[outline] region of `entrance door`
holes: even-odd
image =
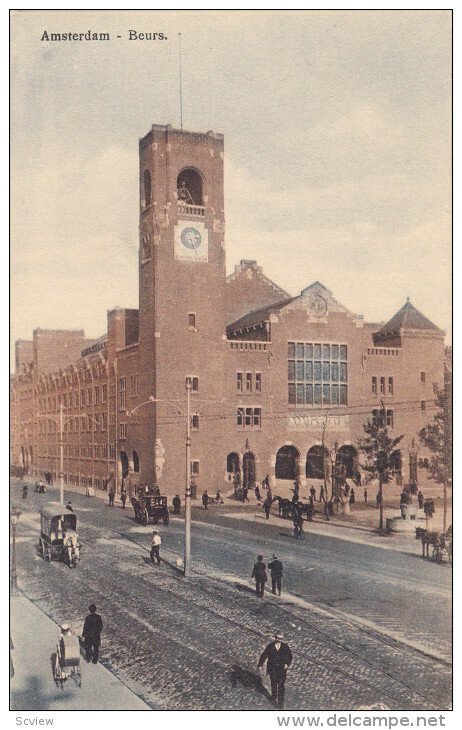
[[[255,478],[256,474],[255,467],[255,456],[250,452],[246,452],[243,457],[243,488],[253,488],[255,484]]]

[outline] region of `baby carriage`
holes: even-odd
[[[71,677],[79,688],[81,684],[80,651],[80,645],[78,637],[72,635],[66,624],[62,628],[62,633],[56,647],[56,653],[52,656],[53,670],[53,676],[57,687],[64,688],[64,683]]]

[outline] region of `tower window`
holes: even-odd
[[[425,383],[426,381],[426,375],[425,371],[421,371],[421,375],[420,380],[421,378],[421,383]]]
[[[372,379],[372,394],[376,395],[377,393],[377,377],[373,376]]]
[[[394,391],[394,384],[393,377],[389,377],[388,380],[388,393],[389,395],[393,395]]]
[[[192,312],[188,312],[188,330],[192,331],[196,331],[196,314]]]
[[[188,168],[181,171],[177,179],[177,197],[180,205],[202,206],[203,204],[202,177],[196,169]]]
[[[191,417],[191,429],[194,430],[199,430],[199,415],[197,414],[193,414]]]
[[[145,169],[143,176],[144,194],[144,204],[146,208],[152,203],[152,199],[151,176],[149,170]]]
[[[385,377],[381,377],[380,380],[380,394],[384,395],[385,393]]]
[[[199,381],[198,377],[192,376],[188,376],[186,379],[186,383],[189,384],[190,390],[193,392],[198,392],[199,388]]]

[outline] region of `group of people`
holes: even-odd
[[[256,595],[261,598],[264,596],[265,585],[268,580],[266,565],[263,561],[263,556],[258,554],[257,561],[254,565],[251,577],[255,579]],[[278,559],[277,555],[273,554],[271,562],[267,565],[270,571],[272,584],[272,593],[279,596],[281,595],[281,586],[282,582],[283,566],[282,562]]]

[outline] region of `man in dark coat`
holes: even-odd
[[[268,520],[270,516],[272,501],[269,497],[267,497],[263,504],[263,508],[265,512],[266,516],[267,521]]]
[[[205,490],[202,496],[202,502],[204,506],[204,508],[206,511],[208,506],[209,500],[209,496],[207,490]]]
[[[267,580],[266,567],[265,563],[263,563],[263,556],[259,555],[257,561],[254,565],[252,575],[251,577],[255,579],[256,585],[256,595],[259,597],[263,597],[264,593],[264,587]]]
[[[88,662],[92,659],[93,664],[97,664],[100,645],[100,638],[103,627],[101,616],[96,613],[96,605],[92,603],[89,607],[89,613],[85,620],[82,635],[84,639],[84,644],[86,655],[85,657]]]
[[[175,495],[175,496],[172,501],[173,507],[173,513],[176,514],[180,514],[181,506],[181,500],[179,496],[180,495]]]
[[[283,642],[283,636],[282,632],[276,632],[274,641],[269,644],[260,657],[258,664],[260,670],[267,661],[266,673],[270,676],[272,700],[278,709],[283,709],[285,683],[287,670],[292,661],[292,654],[288,644]]]
[[[268,563],[268,567],[271,572],[272,586],[272,593],[275,594],[281,595],[281,583],[283,570],[283,566],[282,561],[278,560],[277,556],[273,554],[272,562]]]

